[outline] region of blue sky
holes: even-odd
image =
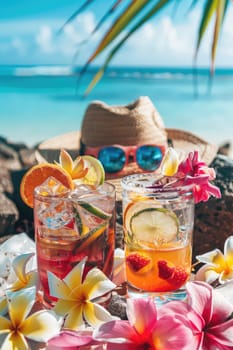
[[[71,64],[78,43],[86,38],[97,22],[100,17],[103,8],[108,8],[114,0],[97,0],[75,21],[67,27],[62,35],[56,36],[57,31],[66,20],[84,1],[78,0],[0,0],[1,5],[0,18],[0,64]],[[179,15],[171,16],[172,9],[168,9],[145,25],[138,33],[131,38],[114,59],[112,64],[116,65],[167,66],[192,66],[197,29],[199,22],[201,7],[197,6],[188,16],[185,10]],[[216,60],[217,66],[233,66],[233,4],[226,18]],[[200,66],[209,66],[211,27],[201,47],[198,62]],[[77,59],[76,63],[82,65],[96,46],[103,32],[103,28],[82,50]],[[100,56],[95,64],[103,62],[104,57]],[[109,27],[107,22],[105,28]]]

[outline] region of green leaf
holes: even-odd
[[[205,9],[204,9],[200,24],[199,29],[198,36],[195,53],[195,59],[196,59],[203,36],[215,11],[216,11],[219,0],[208,0],[206,3]]]
[[[149,2],[154,0],[133,0],[126,9],[116,20],[100,42],[97,48],[85,64],[80,72],[79,79],[80,80],[86,71],[91,62],[119,35],[131,21],[132,20],[136,17],[145,6],[149,4]],[[96,80],[96,78],[93,79]]]
[[[84,94],[85,96],[89,94],[90,92],[99,81],[102,77],[108,65],[117,52],[121,47],[135,31],[136,31],[146,22],[153,16],[157,14],[160,10],[170,3],[173,0],[159,0],[156,5],[151,8],[131,29],[120,41],[112,50],[107,57],[103,65],[96,74],[87,88]]]
[[[212,44],[211,61],[211,74],[213,75],[214,70],[214,66],[216,55],[217,44],[219,39],[219,35],[222,25],[224,17],[225,9],[227,1],[228,0],[218,0],[218,4],[216,12],[216,18],[215,22],[213,40]]]
[[[95,51],[89,59],[88,62],[90,62],[111,43],[140,12],[144,7],[148,5],[151,0],[133,0],[126,9],[116,20],[103,38]]]
[[[106,21],[115,11],[123,0],[116,0],[108,11],[104,13],[104,14],[96,25],[94,29],[91,32],[87,38],[86,38],[78,44],[78,48],[74,56],[73,61],[75,62],[76,59],[80,51],[79,51],[81,47],[82,46],[86,43],[87,43],[90,38],[97,32]]]
[[[62,26],[59,30],[58,33],[59,34],[63,31],[64,27],[71,22],[82,12],[93,2],[96,0],[86,0],[86,2],[74,12]]]

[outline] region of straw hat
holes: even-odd
[[[117,144],[127,146],[131,145],[154,144],[165,146],[171,145],[179,152],[187,154],[191,151],[195,150],[199,151],[200,158],[209,165],[214,158],[218,148],[188,131],[165,128],[162,118],[151,101],[146,95],[138,98],[135,102],[124,106],[110,106],[100,101],[95,101],[89,104],[85,113],[82,124],[81,131],[75,131],[54,137],[39,144],[36,153],[37,162],[47,161],[52,162],[58,159],[61,148],[65,149],[74,157],[82,153],[83,146],[96,147]],[[119,183],[119,178],[131,173],[142,172],[135,163],[129,163],[117,176],[118,180],[113,181],[117,186]],[[107,179],[112,178],[116,178],[116,175],[107,175]]]

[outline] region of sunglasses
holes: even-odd
[[[152,171],[156,170],[159,166],[161,162],[166,149],[165,146],[150,145],[130,146],[114,145],[109,146],[95,147],[85,147],[85,154],[93,156],[101,161],[106,172],[107,173],[116,173],[120,171],[131,161],[136,162],[141,169],[145,171]]]

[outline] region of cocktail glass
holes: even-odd
[[[177,187],[163,183],[163,179],[162,175],[148,174],[129,175],[122,179],[123,197],[123,217],[125,244],[125,254],[126,274],[129,296],[133,297],[152,296],[159,305],[170,300],[185,298],[185,283],[190,279],[191,271],[192,247],[192,238],[194,218],[194,203],[192,191],[192,186]]]
[[[40,279],[41,289],[45,303],[52,304],[56,299],[50,296],[49,292],[47,272],[49,271],[53,273],[62,280],[83,258],[87,257],[86,268],[84,272],[84,276],[91,268],[96,267],[103,271],[108,278],[112,278],[113,268],[114,245],[115,239],[115,189],[113,185],[105,183],[97,188],[83,185],[77,186],[72,192],[66,188],[55,179],[51,177],[44,183],[35,189],[34,194],[34,212],[35,234],[38,270]]]

